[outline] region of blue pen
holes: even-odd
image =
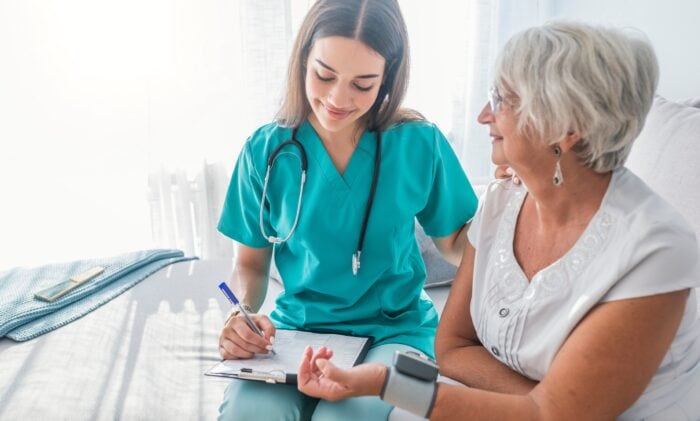
[[[220,282],[219,287],[224,294],[227,298],[240,312],[243,315],[251,329],[260,336],[264,338],[264,334],[253,321],[233,293],[227,286],[226,282]],[[276,354],[274,350],[270,349],[271,354]]]

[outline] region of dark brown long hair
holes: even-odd
[[[363,117],[369,130],[383,130],[391,124],[404,121],[423,120],[423,116],[416,111],[400,108],[408,83],[410,61],[407,30],[397,0],[318,0],[308,12],[297,35],[289,62],[286,94],[276,118],[278,124],[289,127],[297,127],[307,118],[311,110],[305,91],[305,77],[308,54],[316,40],[331,36],[339,36],[360,41],[381,55],[385,60],[384,79],[380,87],[375,103]]]

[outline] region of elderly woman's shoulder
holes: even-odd
[[[521,195],[525,193],[525,187],[521,183],[515,184],[512,178],[499,178],[492,180],[487,184],[483,194],[485,197],[488,196],[492,198],[505,196],[509,196],[513,194]]]
[[[479,197],[479,206],[482,207],[482,213],[495,217],[508,208],[510,202],[514,207],[518,208],[517,203],[524,197],[526,190],[522,184],[516,184],[509,178],[507,179],[496,179],[489,182]]]

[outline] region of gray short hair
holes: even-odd
[[[519,98],[513,104],[519,116],[518,126],[520,130],[553,145],[573,130],[581,134],[581,139],[573,150],[585,165],[601,173],[621,167],[629,154],[632,143],[641,130],[652,103],[658,80],[658,63],[650,43],[642,36],[615,29],[559,21],[528,29],[517,34],[507,42],[496,61],[494,85],[507,101],[510,94]]]

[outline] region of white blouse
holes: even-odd
[[[480,341],[493,356],[519,373],[538,381],[544,377],[558,351],[576,325],[596,305],[603,302],[663,293],[700,286],[700,255],[694,233],[679,214],[633,173],[624,168],[615,171],[600,207],[577,242],[564,256],[540,271],[528,282],[513,253],[513,241],[517,218],[527,192],[526,188],[499,179],[490,184],[480,201],[480,207],[471,224],[468,236],[476,251],[474,270],[471,315]],[[640,420],[672,405],[700,380],[700,322],[698,318],[695,291],[691,290],[680,328],[665,358],[642,396],[620,419]]]

